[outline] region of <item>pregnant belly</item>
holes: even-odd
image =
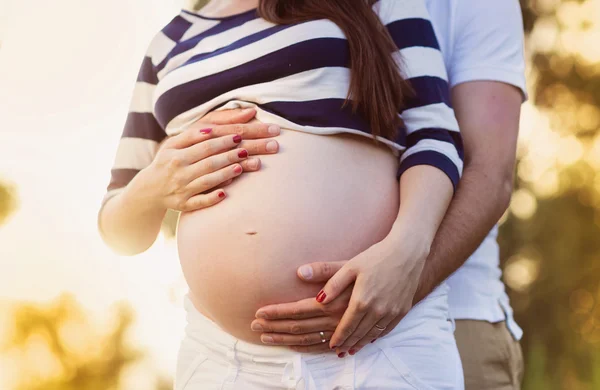
[[[260,335],[249,330],[257,308],[270,304],[290,302],[315,296],[322,286],[302,282],[295,273],[299,266],[310,262],[348,260],[387,236],[397,215],[398,207],[397,159],[386,145],[374,146],[372,139],[349,134],[322,136],[283,129],[279,137],[280,151],[276,155],[261,156],[262,167],[259,172],[243,174],[226,188],[229,197],[214,207],[181,215],[178,228],[178,251],[183,272],[190,289],[190,297],[196,308],[232,335],[245,341],[260,344]]]

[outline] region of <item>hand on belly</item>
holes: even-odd
[[[279,137],[280,149],[278,154],[263,157],[261,170],[248,176],[242,175],[229,186],[227,199],[215,207],[181,215],[178,230],[178,246],[183,271],[190,288],[190,297],[198,309],[235,337],[260,344],[260,337],[250,329],[256,310],[264,305],[289,302],[315,296],[321,286],[304,283],[296,275],[297,266],[312,262],[350,259],[385,237],[390,230],[398,212],[398,185],[394,175],[398,162],[387,147],[374,145],[369,139],[356,136],[340,135],[323,136],[284,130]]]

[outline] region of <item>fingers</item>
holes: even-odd
[[[349,351],[351,355],[359,352],[363,348],[370,343],[375,342],[378,338],[383,337],[384,332],[391,326],[388,319],[384,318],[377,323],[378,326],[385,327],[386,330],[382,330],[374,326],[366,334],[361,340],[350,347]]]
[[[200,119],[199,123],[210,123],[220,125],[242,123],[247,123],[256,116],[256,110],[251,108],[244,109],[232,109],[228,110],[214,111],[206,115]]]
[[[386,328],[380,335],[378,338],[384,337],[392,331],[401,321],[405,316],[406,315],[399,315],[388,324]]]
[[[371,335],[371,339],[365,343],[365,344],[378,337],[384,330],[374,327],[377,325],[385,329],[389,323],[394,318],[391,316],[385,316],[384,311],[375,309],[369,311],[363,318],[352,334],[338,347],[339,352],[347,352],[353,355],[359,350],[358,343],[360,342],[369,334]]]
[[[358,305],[355,300],[353,294],[348,309],[344,314],[330,341],[330,345],[332,349],[336,348],[336,349],[343,345],[348,338],[353,334],[367,313],[367,308],[361,305]]]
[[[278,136],[281,132],[281,128],[277,125],[259,122],[248,124],[232,124],[228,125],[214,126],[213,136],[218,137],[230,135],[239,135],[243,137],[243,139],[255,139],[268,138]]]
[[[182,149],[187,148],[203,141],[209,140],[212,136],[213,129],[210,126],[208,127],[187,130],[175,136],[167,138],[161,146],[161,149],[165,148],[178,149]]]
[[[238,177],[244,171],[240,164],[236,163],[211,173],[207,173],[190,182],[186,189],[193,194],[201,194],[211,189],[216,187],[229,180]],[[195,197],[193,195],[190,200]],[[179,210],[182,211],[189,211],[187,210]]]
[[[181,158],[188,164],[192,164],[210,157],[230,150],[237,147],[242,141],[242,137],[238,135],[233,136],[230,135],[206,140],[205,140],[188,147],[181,151]]]
[[[321,331],[335,331],[338,324],[339,319],[331,317],[317,317],[303,320],[271,320],[257,319],[252,322],[251,329],[256,332],[267,333],[273,333],[293,335],[297,335],[313,333],[317,333]]]
[[[298,335],[292,335],[272,333],[265,333],[261,335],[261,341],[265,344],[269,345],[292,346],[306,346],[323,344],[327,345],[327,341],[331,338],[333,332],[329,331],[323,331],[326,342],[323,342],[323,338],[319,332],[315,333]]]
[[[257,319],[273,320],[298,319],[303,319],[326,316],[329,317],[335,317],[338,323],[339,319],[347,309],[352,293],[353,285],[351,285],[335,300],[328,305],[323,305],[316,302],[314,298],[309,298],[299,301],[290,303],[270,305],[260,308],[255,315]]]
[[[248,159],[248,151],[244,149],[235,149],[207,157],[185,168],[185,173],[191,182],[194,178],[198,178],[209,173],[215,172],[230,165],[243,162]],[[243,165],[242,170],[243,172]]]
[[[239,146],[244,148],[248,150],[250,155],[265,155],[277,153],[279,150],[279,144],[276,140],[272,139],[256,140],[247,140],[245,138]]]
[[[165,141],[163,146],[178,149],[183,149],[188,148],[207,139],[238,135],[247,140],[269,138],[278,136],[281,132],[281,128],[277,125],[258,122],[249,124],[243,123],[220,125],[211,125],[203,123],[196,123],[178,135],[170,137]]]
[[[357,273],[348,261],[344,266],[329,279],[323,289],[318,293],[316,298],[317,302],[321,303],[325,305],[329,303],[339,296],[345,289],[355,281]]]
[[[257,319],[275,320],[290,319],[304,319],[322,316],[325,314],[324,307],[312,298],[308,298],[300,301],[290,303],[270,305],[259,309],[256,314]]]
[[[226,193],[222,189],[218,189],[207,194],[200,194],[192,197],[187,200],[186,203],[179,208],[179,211],[192,211],[210,207],[222,201],[226,198]]]
[[[320,282],[326,282],[345,265],[347,261],[339,261],[337,262],[322,262],[307,264],[299,267],[297,271],[297,275],[303,280],[307,282],[315,283]]]
[[[261,160],[258,158],[249,158],[249,159],[241,161],[240,164],[245,172],[252,172],[260,170],[261,166]]]

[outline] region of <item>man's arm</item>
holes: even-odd
[[[454,3],[452,26],[450,39],[448,71],[452,88],[452,98],[464,143],[465,161],[463,176],[445,219],[439,229],[423,271],[415,302],[420,300],[460,266],[479,245],[507,207],[512,185],[520,106],[526,93],[525,88],[522,17],[518,0],[487,2],[476,0],[461,0]],[[311,334],[326,329],[314,319],[337,319],[342,313],[345,301],[334,311],[326,311],[313,300],[262,307],[258,313],[264,316],[259,320],[264,329],[286,339],[293,329],[302,329],[302,334]],[[310,283],[324,283],[342,267],[343,263],[314,263],[302,266],[297,273],[300,278]],[[294,347],[302,352],[319,351],[320,346]]]
[[[522,97],[521,90],[508,84],[489,81],[473,81],[457,85],[452,90],[452,100],[463,138],[465,154],[465,162],[463,175],[455,196],[433,242],[430,254],[427,259],[421,277],[420,284],[414,299],[414,303],[419,302],[462,265],[481,243],[506,210],[512,193],[520,112]]]

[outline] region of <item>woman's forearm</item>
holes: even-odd
[[[453,195],[453,186],[447,175],[438,168],[427,165],[416,165],[403,173],[400,179],[400,204],[397,218],[388,237],[393,240],[395,237],[402,238],[410,237],[410,241],[422,247],[424,251],[429,251],[438,228],[447,210]]]
[[[104,242],[116,252],[123,255],[134,255],[144,252],[154,243],[160,231],[162,221],[167,211],[153,194],[153,189],[147,170],[141,170],[121,193],[108,200],[99,213],[99,229]]]

